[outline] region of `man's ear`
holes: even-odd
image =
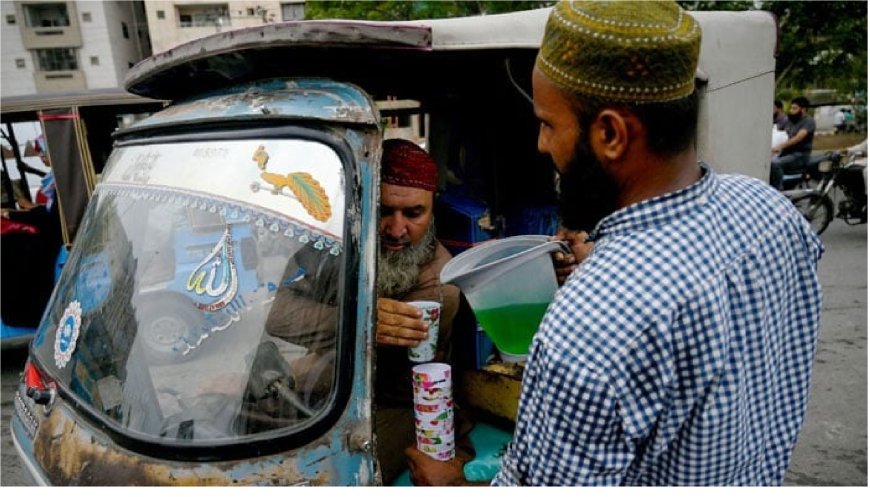
[[[604,109],[598,115],[590,127],[590,140],[593,150],[603,159],[610,161],[615,161],[623,157],[627,150],[635,131],[635,123],[631,123],[631,117],[614,109]]]

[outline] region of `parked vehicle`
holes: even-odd
[[[2,320],[0,324],[0,344],[3,349],[27,345],[33,337],[85,210],[112,146],[111,132],[125,125],[124,117],[150,113],[164,107],[161,101],[130,94],[120,89],[104,89],[67,93],[5,97],[0,104],[0,119],[5,127],[13,156],[8,162],[4,156],[3,163],[4,177],[10,177],[9,171],[18,170],[21,177],[26,177],[27,166],[22,159],[12,124],[26,122],[38,122],[42,132],[40,154],[51,172],[46,186],[52,190],[50,205],[44,205],[27,212],[12,211],[4,222],[2,261]],[[3,184],[4,198],[15,199],[11,184]]]
[[[509,225],[517,235],[532,213],[549,212],[556,195],[553,166],[535,150],[538,125],[529,100],[531,72],[549,9],[502,15],[401,23],[299,21],[225,32],[185,44],[141,62],[127,75],[127,89],[139,95],[173,101],[171,106],[115,134],[115,146],[85,214],[79,233],[30,350],[11,425],[15,445],[36,483],[60,485],[382,485],[375,456],[378,442],[373,436],[374,322],[380,159],[385,117],[425,114],[426,146],[442,169],[440,190],[475,203],[470,210],[442,203],[436,216],[440,238],[447,232],[472,246],[481,230],[496,237]],[[701,49],[699,154],[722,172],[740,172],[767,179],[769,158],[769,96],[772,92],[776,27],[768,13],[697,13],[704,35]],[[456,380],[457,396],[482,419],[510,423],[516,411],[521,367],[495,372],[487,365]],[[312,355],[303,341],[272,336],[268,324],[273,308],[299,303],[298,328],[305,329],[309,313],[338,312],[326,330],[332,343],[329,353]],[[288,372],[307,356],[311,381],[295,383]],[[419,101],[419,107],[382,108],[375,102],[394,99]],[[471,334],[468,347],[457,347],[476,355]],[[294,297],[283,302],[280,290],[285,288]]]
[[[857,154],[845,155],[837,151],[831,151],[823,154],[810,163],[808,170],[796,180],[805,188],[792,189],[784,192],[812,226],[817,234],[824,232],[835,216],[850,225],[863,224],[867,222],[866,157],[861,157]]]

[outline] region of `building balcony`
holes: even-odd
[[[33,75],[37,93],[63,92],[86,89],[86,82],[84,74],[81,70],[64,70],[60,71],[35,71]]]
[[[83,44],[80,30],[78,24],[70,26],[52,27],[22,27],[20,30],[23,44],[25,49],[38,49],[64,47],[81,47]]]

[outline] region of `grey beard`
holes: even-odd
[[[433,219],[423,237],[417,244],[413,244],[406,249],[398,252],[379,250],[379,260],[377,282],[378,297],[398,298],[406,294],[417,283],[419,274],[419,266],[431,259],[435,249],[435,232]]]

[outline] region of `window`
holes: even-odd
[[[157,10],[156,13],[157,19],[161,20],[165,19],[165,11],[163,10]]]
[[[247,16],[254,16],[255,14],[255,9],[253,8],[247,8]]]
[[[67,8],[65,3],[42,3],[38,4],[29,4],[24,6],[26,18],[26,25],[29,27],[41,28],[39,27],[65,27],[70,25]]]
[[[320,142],[298,139],[269,139],[256,141],[230,140],[138,145],[116,149],[107,163],[100,187],[88,205],[87,219],[76,238],[76,256],[70,264],[91,279],[77,278],[65,270],[46,313],[53,324],[72,311],[79,318],[76,350],[69,363],[54,360],[54,346],[70,336],[56,326],[43,327],[34,353],[62,388],[115,430],[169,447],[189,447],[212,451],[215,445],[247,441],[273,431],[287,433],[307,430],[318,416],[343,410],[337,391],[341,371],[350,365],[338,352],[355,328],[343,325],[341,316],[356,314],[356,294],[342,284],[347,266],[342,238],[345,228],[344,164],[335,151]],[[257,146],[273,157],[288,158],[287,166],[268,163],[269,172],[301,171],[315,180],[322,200],[304,203],[289,195],[274,195],[257,167],[239,168],[232,157],[251,156]],[[194,170],[206,170],[218,180],[212,195],[200,195],[176,173],[179,161]],[[163,194],[153,195],[136,185],[145,178]],[[309,212],[325,213],[328,219],[317,222]],[[264,185],[263,189],[250,189],[251,183]],[[98,394],[113,389],[117,395]],[[145,395],[123,395],[135,391]]]
[[[304,2],[288,2],[281,4],[282,20],[286,21],[297,20],[304,20]]]
[[[129,39],[129,32],[128,27],[126,23],[122,22],[121,24],[123,37],[126,39]]]
[[[7,24],[14,25],[16,24],[16,19],[15,15],[8,15],[7,14],[6,19]]]
[[[90,60],[91,65],[97,66],[100,64],[98,56],[92,56],[91,55]]]
[[[26,67],[25,63],[25,59],[21,58],[17,58],[15,59],[16,67],[19,68],[24,68]]]
[[[179,22],[179,27],[203,27],[226,26],[230,26],[230,19],[229,10],[227,4],[197,4],[195,5],[187,5],[177,6]]]
[[[60,71],[77,70],[78,66],[75,48],[52,48],[46,49],[35,50],[38,63],[38,67],[40,71]]]
[[[83,12],[82,14],[82,18],[83,22],[90,22],[92,21],[92,17],[90,12]]]

